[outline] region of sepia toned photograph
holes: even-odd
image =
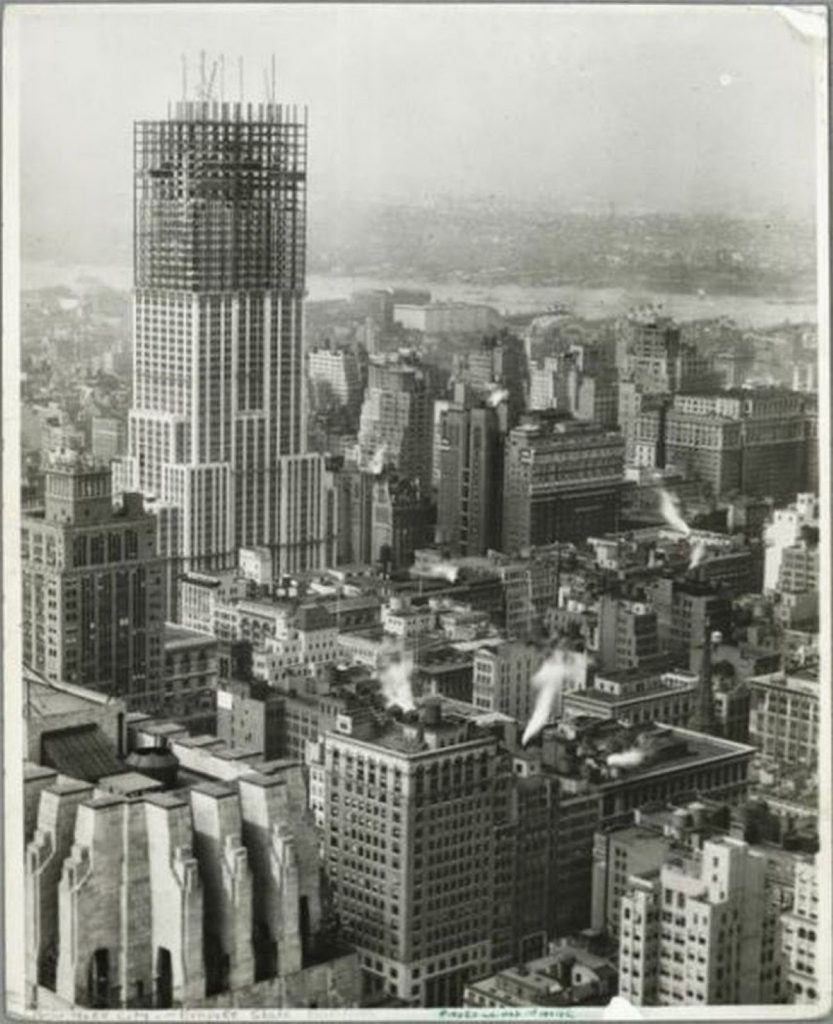
[[[3,14],[3,794],[5,1013],[13,1020],[452,1020],[817,1019],[831,1012],[828,9],[824,7],[713,4],[6,3]]]

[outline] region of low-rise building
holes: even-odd
[[[210,731],[214,724],[215,696],[218,684],[218,641],[212,636],[167,622],[164,635],[164,703],[167,716],[173,720],[188,724],[197,731]]]
[[[779,672],[750,677],[747,683],[751,694],[750,741],[758,747],[765,756],[775,759],[779,765],[810,768],[818,763],[818,755],[820,716],[818,671],[812,668],[793,672]]]
[[[483,1008],[548,1006],[605,1005],[617,991],[617,968],[606,958],[595,954],[583,948],[565,943],[556,947],[546,956],[502,970],[496,974],[471,983],[466,988],[463,1001],[464,1007]]]
[[[634,726],[654,722],[684,727],[689,724],[695,709],[700,679],[695,673],[685,670],[659,672],[637,668],[613,673],[596,674],[591,686],[568,693],[564,699],[564,711],[573,715],[588,715],[599,718],[617,720]]]

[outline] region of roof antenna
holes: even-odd
[[[239,92],[239,101],[242,107],[244,100],[244,61],[242,56],[239,56],[238,61]]]
[[[271,102],[273,105],[276,101],[276,60],[274,52],[271,56]]]
[[[217,61],[213,61],[209,78],[205,88],[205,93],[204,98],[206,102],[212,102],[214,84],[218,66]]]
[[[206,54],[205,50],[201,50],[200,55],[200,100],[204,101],[206,98]]]
[[[187,63],[187,59],[185,53],[181,53],[182,73],[182,98],[183,102],[187,101],[188,84]]]
[[[220,68],[220,101],[222,104],[225,100],[225,60],[224,53],[221,53],[219,58]]]

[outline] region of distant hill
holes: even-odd
[[[812,296],[815,286],[815,226],[777,218],[750,220],[713,216],[690,217],[660,213],[563,212],[532,203],[514,202],[492,197],[462,202],[440,199],[417,202],[342,202],[312,195],[309,207],[308,272],[442,280],[456,277],[479,282],[559,283],[592,286],[644,286],[694,292]],[[132,260],[132,212],[129,199],[121,196],[111,209],[99,208],[79,225],[76,211],[62,207],[22,212],[22,258],[26,261],[71,265],[129,265]]]

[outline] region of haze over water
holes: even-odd
[[[787,322],[800,323],[817,321],[817,307],[813,302],[730,294],[710,295],[674,294],[618,288],[587,288],[568,286],[501,284],[486,286],[453,281],[435,282],[419,279],[383,279],[361,276],[308,275],[308,301],[347,299],[354,290],[401,286],[430,290],[435,299],[486,303],[505,313],[543,312],[549,305],[562,304],[578,317],[589,319],[602,319],[626,314],[633,306],[649,302],[661,303],[666,313],[681,321],[727,317],[746,328],[761,328]],[[132,269],[124,265],[79,265],[68,267],[42,262],[26,261],[22,267],[22,285],[24,289],[35,289],[62,285],[76,288],[86,277],[120,290],[127,291],[132,287]]]

